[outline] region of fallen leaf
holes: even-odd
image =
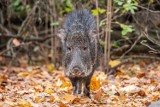
[[[54,70],[54,65],[50,64],[48,65],[47,66],[48,71],[50,71],[50,72]]]
[[[61,107],[69,107],[63,103],[59,103],[58,106]]]
[[[59,75],[60,80],[65,81],[65,77],[61,75],[60,77]]]
[[[120,64],[120,61],[118,60],[110,60],[109,63],[110,66],[113,67],[118,66],[116,65]]]
[[[96,94],[94,97],[95,100],[100,101],[103,93],[104,93],[103,89],[100,89]]]
[[[147,96],[146,95],[146,93],[142,90],[140,90],[136,93],[139,93],[137,94],[143,97]]]
[[[29,76],[27,75],[31,74],[31,72],[21,72],[17,74],[17,76],[22,77]]]
[[[16,39],[13,39],[12,43],[16,46],[20,46],[20,42],[15,38]]]
[[[32,71],[27,71],[18,73],[17,76],[22,77],[23,77],[36,74],[39,73],[39,70],[34,70]]]
[[[100,89],[100,80],[95,77],[97,76],[93,76],[91,80],[90,87],[91,90],[96,90]]]
[[[36,92],[40,92],[43,91],[43,87],[39,84],[34,84],[34,88]]]
[[[130,85],[125,87],[124,87],[119,90],[122,91],[129,93],[133,93],[141,91],[140,90],[140,88],[134,85]]]
[[[110,81],[106,80],[102,82],[102,85],[108,85],[110,83],[108,82]]]
[[[66,94],[62,97],[62,99],[63,101],[69,103],[71,103],[76,97],[77,96]]]
[[[159,95],[153,95],[152,100],[153,101],[157,101],[159,99]]]
[[[79,104],[81,99],[79,98],[75,98],[72,102],[72,104]]]
[[[87,104],[91,101],[90,100],[88,97],[84,97],[84,98],[80,100],[80,104]]]
[[[50,95],[54,97],[54,101],[60,102],[59,101],[61,100],[59,95],[55,93],[54,94]],[[50,99],[51,99],[51,98],[50,97]],[[53,98],[52,97],[52,99],[53,99]]]
[[[154,91],[159,91],[160,93],[160,84],[158,84],[154,89]]]
[[[43,91],[46,92],[48,94],[52,94],[53,93],[53,89],[47,88]]]
[[[62,88],[73,86],[72,85],[70,82],[66,81],[64,82],[63,83],[61,87]]]
[[[140,78],[144,77],[145,75],[145,73],[143,72],[138,72],[137,77]]]
[[[0,94],[0,100],[4,99],[3,98],[2,94]]]
[[[43,102],[45,99],[41,97],[36,97],[34,101],[37,103]]]
[[[101,71],[97,71],[93,74],[91,82],[91,99],[85,96],[76,96],[72,95],[72,88],[71,83],[68,78],[64,76],[63,70],[56,70],[55,69],[53,73],[49,73],[46,65],[40,66],[35,66],[11,67],[10,70],[4,73],[4,68],[0,66],[0,71],[2,71],[0,75],[0,107],[40,107],[38,106],[45,107],[85,107],[125,107],[135,107],[146,106],[155,101],[159,100],[160,96],[159,89],[160,91],[159,78],[160,64],[158,61],[157,64],[151,64],[152,69],[146,66],[145,65],[145,69],[135,64],[125,64],[121,66],[119,71],[114,80],[110,80],[108,75]],[[127,73],[132,71],[136,74],[131,76]],[[137,66],[140,69],[136,69]],[[18,74],[21,76],[23,77],[19,77]],[[132,68],[134,65],[134,69]],[[142,74],[145,73],[145,75]]]
[[[63,84],[63,80],[62,82],[59,78],[56,82],[56,86],[58,86],[58,87],[62,85]]]
[[[55,99],[55,97],[51,95],[50,97],[50,101],[53,102]]]
[[[30,103],[23,99],[19,99],[18,102],[18,107],[32,107],[32,105]]]
[[[126,98],[125,94],[123,92],[121,93],[120,94],[119,99],[123,102],[125,102]]]

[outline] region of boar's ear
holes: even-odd
[[[64,43],[66,37],[66,33],[64,29],[60,29],[57,34],[57,35],[61,40],[62,43]]]
[[[91,42],[97,42],[98,38],[98,34],[96,30],[91,30],[89,33],[89,37]]]

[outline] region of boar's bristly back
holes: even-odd
[[[79,9],[81,10],[77,10],[70,13],[65,22],[64,27],[65,30],[67,34],[72,34],[76,32],[83,32],[88,33],[88,32],[96,29],[96,23],[94,18],[90,12],[88,10],[84,9]]]

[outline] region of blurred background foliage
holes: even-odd
[[[69,13],[77,8],[86,8],[91,11],[97,20],[97,24],[99,31],[99,36],[101,44],[104,48],[106,32],[106,24],[111,21],[111,29],[109,29],[111,36],[111,59],[113,59],[117,56],[122,58],[127,55],[142,54],[153,55],[159,57],[160,53],[160,1],[158,0],[112,0],[112,11],[111,9],[112,16],[112,20],[107,20],[107,15],[111,13],[107,13],[107,0],[1,0],[0,3],[0,56],[4,58],[11,59],[13,64],[18,65],[24,63],[33,64],[37,64],[43,62],[48,63],[53,62],[56,66],[60,66],[62,57],[61,54],[61,45],[59,39],[55,36],[58,30],[63,27],[64,20],[68,13]],[[4,65],[4,63],[0,64],[0,65]],[[98,8],[96,5],[97,2]]]

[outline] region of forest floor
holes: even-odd
[[[127,64],[123,65],[116,70],[117,74],[115,77],[111,76],[108,76],[101,71],[96,71],[92,79],[90,89],[91,87],[91,99],[83,96],[76,96],[72,95],[72,86],[68,78],[64,77],[63,70],[55,70],[52,65],[36,66],[12,67],[6,74],[7,67],[0,67],[0,107],[47,107],[100,107],[147,107],[151,103],[156,101],[160,99],[160,62],[156,62],[139,61],[139,63]]]

